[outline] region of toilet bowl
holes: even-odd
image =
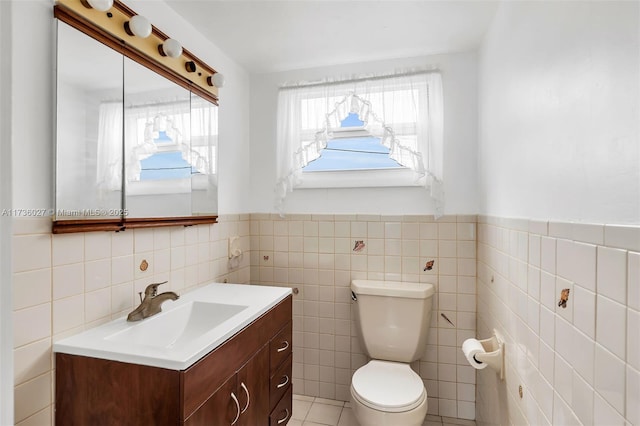
[[[431,300],[435,291],[432,284],[422,283],[409,283],[363,280],[353,280],[351,286],[353,294],[355,318],[363,348],[371,360],[354,373],[350,389],[353,414],[362,426],[421,426],[427,413],[427,394],[420,376],[411,369],[410,363],[420,358],[424,350],[431,317]]]
[[[361,426],[421,426],[428,410],[427,395],[420,377],[412,370],[408,364],[376,360],[371,360],[370,362],[356,371],[353,376],[350,390],[352,409]]]

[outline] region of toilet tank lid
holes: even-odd
[[[357,295],[365,295],[386,296],[410,298],[424,299],[433,295],[435,291],[434,286],[429,283],[418,283],[391,281],[369,280],[363,280],[359,279],[351,281],[351,290]]]

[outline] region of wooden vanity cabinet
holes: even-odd
[[[200,426],[246,426],[285,425],[292,413],[291,361],[292,357],[292,297],[290,295],[276,306],[188,368],[180,371],[60,353],[56,353],[56,394],[55,411],[56,425],[177,425]]]

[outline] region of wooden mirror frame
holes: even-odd
[[[80,0],[59,0],[54,7],[54,17],[149,69],[217,106],[218,102],[217,89],[209,84],[210,77],[217,72],[186,49],[178,59],[168,58],[163,63],[155,59],[149,51],[149,43],[161,43],[169,37],[152,25],[152,40],[145,42],[136,37],[130,38],[129,43],[125,41],[126,34],[122,24],[137,13],[118,0],[114,0],[113,7],[107,13],[85,8]],[[130,218],[123,216],[111,219],[88,219],[54,220],[52,228],[53,234],[99,231],[122,231],[126,229],[171,226],[187,226],[216,223],[218,215],[191,215],[193,216],[175,217]],[[194,68],[200,72],[189,71]],[[124,36],[118,33],[120,29]]]

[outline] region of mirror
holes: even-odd
[[[217,144],[218,126],[216,105],[59,20],[58,22],[57,131],[56,156],[56,221],[71,219],[103,219],[134,220],[141,227],[139,219],[147,219],[157,224],[159,219],[217,215]]]
[[[122,151],[117,141],[118,135],[122,133],[123,71],[123,55],[63,23],[58,21],[57,91],[56,98],[56,168],[55,193],[56,219],[84,219],[119,218],[122,212],[122,196],[120,179]],[[113,152],[113,158],[104,156],[105,151]],[[114,138],[104,135],[105,131],[110,132]]]

